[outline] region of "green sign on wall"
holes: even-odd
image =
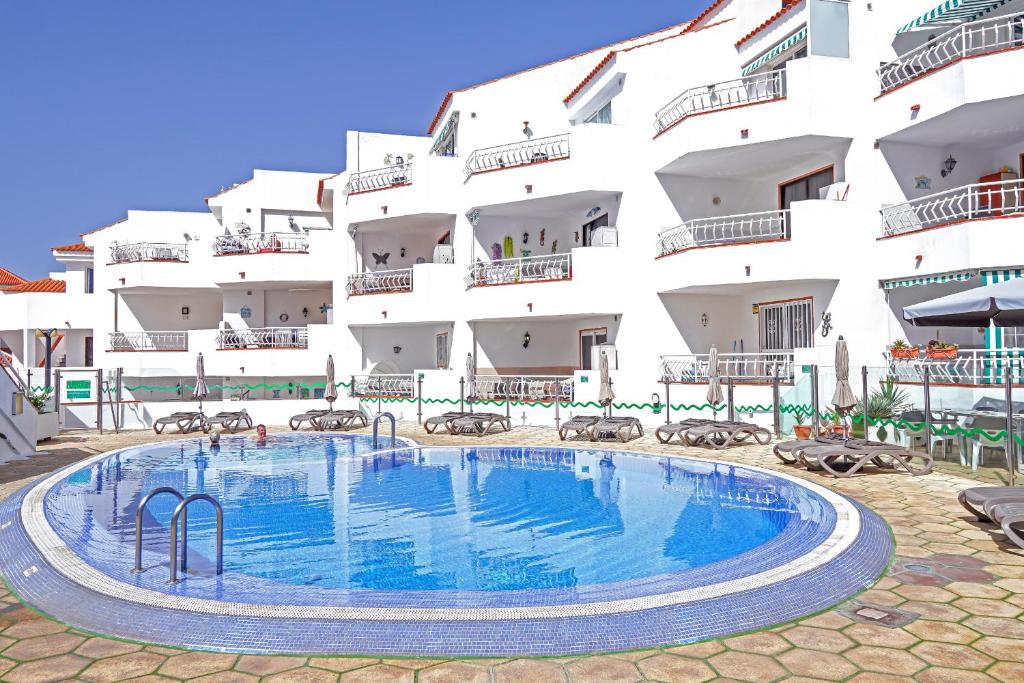
[[[91,393],[92,383],[88,380],[70,380],[66,382],[66,398],[69,400],[87,400],[91,398]]]

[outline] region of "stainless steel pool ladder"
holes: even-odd
[[[142,517],[146,506],[153,497],[162,493],[172,494],[180,501],[171,518],[170,554],[169,568],[170,574],[169,583],[178,583],[177,574],[178,570],[177,543],[179,517],[181,526],[181,551],[180,568],[182,572],[187,571],[187,509],[191,503],[201,500],[208,502],[214,507],[216,514],[216,574],[220,576],[223,572],[223,508],[214,497],[204,493],[196,494],[186,497],[172,487],[159,487],[149,492],[140,502],[136,512],[135,539],[135,565],[132,572],[142,572]]]
[[[379,423],[382,418],[386,418],[390,421],[391,441],[391,448],[396,447],[396,421],[394,416],[389,412],[384,412],[375,416],[373,423],[373,448],[375,449],[379,448],[378,437],[379,427]]]

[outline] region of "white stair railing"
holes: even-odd
[[[1024,17],[1018,15],[996,17],[963,24],[947,31],[917,48],[901,55],[895,60],[882,66],[877,71],[882,95],[886,93],[963,58],[999,52],[1011,48],[1024,46]]]
[[[121,243],[114,243],[110,245],[110,263],[115,264],[138,262],[188,262],[187,244],[156,243],[148,242]]]
[[[352,375],[351,394],[354,397],[411,397],[415,395],[415,387],[414,374],[371,374],[367,375]]]
[[[216,340],[219,349],[225,350],[234,349],[287,349],[308,348],[308,329],[304,327],[266,327],[231,330],[223,330],[218,333]]]
[[[115,352],[163,351],[188,351],[188,336],[186,331],[136,331],[134,332],[111,332],[109,337],[110,351]]]
[[[769,72],[755,74],[728,81],[691,88],[676,97],[656,112],[654,126],[657,133],[663,132],[689,116],[756,103],[773,101],[786,96],[785,70],[777,70]]]
[[[572,278],[571,256],[569,253],[506,259],[486,262],[480,261],[470,267],[466,283],[470,287],[557,280],[567,280]]]
[[[408,292],[413,291],[413,268],[360,273],[349,275],[346,290],[349,296],[353,296],[383,293]]]
[[[791,352],[758,353],[749,353],[719,354],[719,373],[724,383],[728,377],[739,383],[771,383],[777,370],[780,382],[791,383],[794,377],[794,358]],[[708,354],[661,355],[660,373],[662,382],[699,384],[707,382],[710,368]]]
[[[572,401],[574,395],[572,378],[567,376],[545,375],[476,375],[471,387],[467,387],[467,394],[479,400],[552,401],[557,398],[563,401]]]
[[[920,197],[901,204],[886,207],[881,210],[884,235],[889,237],[968,220],[1001,217],[1024,213],[1024,178],[1002,181],[972,184]]]
[[[349,196],[369,192],[406,186],[412,184],[412,162],[359,172],[350,175],[343,193]]]
[[[998,350],[966,349],[957,351],[955,358],[943,359],[932,359],[925,356],[915,359],[894,359],[886,353],[890,374],[899,382],[918,384],[923,383],[924,369],[928,367],[930,383],[935,384],[978,386],[991,384],[998,385],[1004,383],[1006,372],[1011,372],[1014,383],[1021,383],[1020,370],[1024,349],[1010,349]]]
[[[225,235],[216,237],[213,245],[215,255],[220,256],[248,254],[291,253],[308,253],[309,242],[308,235],[292,233],[259,233],[246,235]]]
[[[569,158],[570,154],[569,133],[549,137],[537,138],[476,150],[471,153],[467,160],[464,170],[466,180],[475,174],[502,169],[518,167],[543,162]]]
[[[664,230],[659,234],[658,247],[659,255],[663,256],[703,246],[778,240],[789,236],[789,210],[779,210],[717,217],[692,219],[680,225]]]

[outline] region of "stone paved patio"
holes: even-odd
[[[0,680],[16,683],[73,680],[94,682],[195,680],[210,681],[389,681],[437,683],[453,681],[491,682],[516,681],[816,681],[921,681],[925,682],[1024,681],[1024,552],[1010,545],[989,526],[976,523],[956,504],[956,491],[977,483],[947,469],[918,479],[899,474],[868,474],[844,481],[781,466],[766,447],[746,447],[720,452],[660,445],[650,436],[627,444],[607,444],[610,449],[687,455],[760,465],[799,474],[865,503],[890,522],[896,543],[896,559],[885,577],[856,599],[824,613],[756,633],[677,647],[569,658],[464,660],[384,659],[337,656],[291,657],[192,652],[104,638],[58,624],[21,605],[15,596],[0,588]],[[153,432],[132,432],[119,435],[84,433],[62,437],[31,459],[0,466],[0,500],[39,475],[98,452],[154,440]],[[399,433],[428,444],[469,443],[555,445],[558,439],[552,429],[519,428],[510,434],[468,439],[426,435],[414,424],[402,424]]]

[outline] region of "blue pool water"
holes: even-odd
[[[371,455],[370,437],[355,435],[273,435],[264,447],[245,437],[225,437],[218,452],[195,440],[126,450],[66,477],[47,494],[44,510],[52,527],[75,552],[106,573],[159,590],[179,592],[194,587],[216,597],[239,598],[238,591],[259,589],[285,603],[305,589],[359,591],[529,591],[535,589],[580,589],[669,575],[736,559],[739,566],[759,567],[764,554],[781,555],[792,539],[826,535],[834,523],[834,509],[809,489],[766,473],[729,465],[596,450],[504,447],[409,448]],[[184,494],[209,492],[223,504],[225,524],[224,578],[213,581],[208,568],[213,555],[213,511],[197,502],[189,511],[189,544],[195,574],[177,587],[165,587],[168,522],[176,501],[170,496],[156,497],[147,508],[145,546],[148,569],[144,575],[128,575],[134,538],[134,517],[140,497],[157,486],[172,486]]]

